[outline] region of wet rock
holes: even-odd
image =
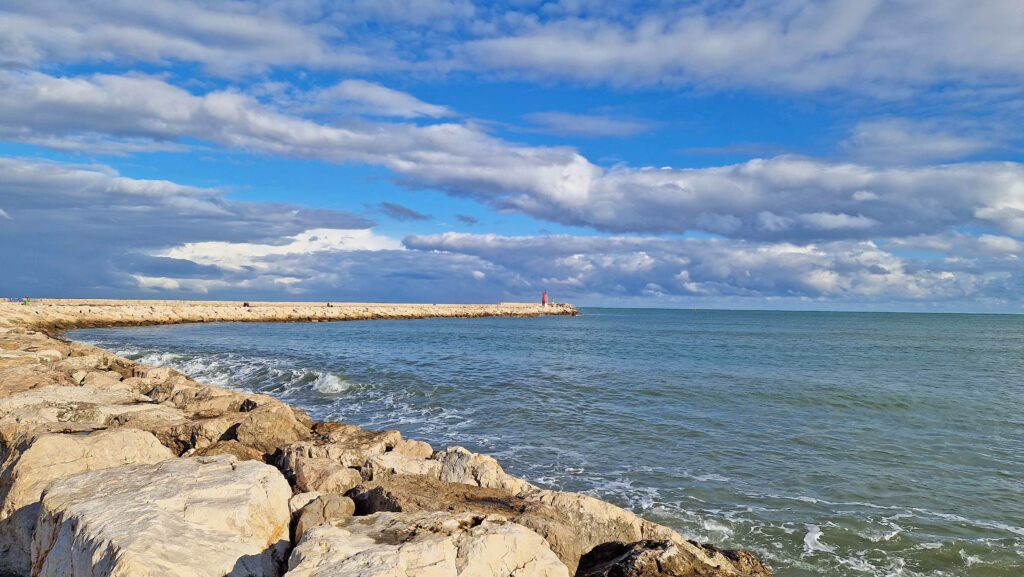
[[[415,575],[425,577],[567,577],[568,570],[549,549],[541,537],[524,527],[497,517],[485,517],[469,514],[427,513],[380,513],[367,517],[353,517],[342,522],[309,528],[289,559],[289,577],[378,576]]]
[[[292,492],[277,469],[255,461],[237,462],[228,455],[210,458],[172,459],[158,464],[117,467],[71,477],[52,483],[42,501],[39,523],[32,546],[32,575],[39,577],[65,577],[72,567],[83,569],[73,575],[152,577],[268,577],[278,575],[286,553],[289,523],[288,500]]]

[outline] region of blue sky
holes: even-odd
[[[477,3],[467,1],[105,2],[43,0],[0,8],[0,293],[43,296],[411,301],[442,302],[536,299],[541,291],[583,305],[1020,312],[1024,270],[1024,169],[1020,128],[1024,121],[1024,6],[1011,0],[676,2],[529,1]]]

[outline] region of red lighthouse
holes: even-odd
[[[547,306],[548,304],[548,293],[547,291],[543,291],[542,296],[542,306]]]

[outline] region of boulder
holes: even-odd
[[[0,368],[0,397],[5,397],[26,391],[42,387],[57,386],[65,387],[70,386],[77,386],[77,382],[63,372],[54,370],[44,365],[36,364],[19,364]]]
[[[92,577],[267,577],[279,575],[288,544],[290,487],[275,468],[253,461],[237,462],[229,456],[171,459],[158,464],[118,467],[69,477],[51,484],[42,501],[38,527],[32,545],[32,575],[38,577],[85,575]]]
[[[693,556],[682,550],[674,542],[645,540],[632,543],[611,542],[597,546],[581,558],[575,577],[715,577],[722,574],[719,569],[697,560]],[[770,577],[771,573],[756,557],[744,551],[721,551],[730,558],[735,564],[742,565],[743,574],[752,577]]]
[[[537,488],[525,481],[504,472],[496,460],[488,456],[474,453],[464,448],[456,446],[434,455],[432,459],[441,462],[440,479],[447,482],[469,484],[489,488],[500,489],[517,495]]]
[[[279,448],[301,441],[309,439],[312,435],[310,429],[296,419],[295,413],[287,406],[277,401],[272,402],[246,413],[235,429],[235,439],[242,444],[253,448],[265,454],[272,454]]]
[[[568,577],[568,570],[548,548],[543,538],[524,527],[499,517],[442,513],[379,513],[366,517],[354,517],[338,522],[307,529],[290,557],[288,577],[380,576],[457,577]]]
[[[138,430],[126,429],[95,432],[83,435],[45,434],[30,439],[9,454],[3,465],[0,480],[0,569],[27,574],[29,566],[29,548],[38,513],[40,496],[51,482],[74,474],[134,463],[156,463],[170,458],[174,455],[151,434]]]
[[[320,497],[320,493],[314,492],[307,492],[303,493],[295,493],[289,500],[289,510],[292,516],[294,517],[308,504]]]
[[[393,475],[362,484],[348,493],[355,503],[357,515],[366,515],[382,511],[415,513],[437,511],[483,515],[497,515],[535,531],[547,540],[549,546],[570,571],[574,571],[580,556],[595,545],[588,539],[586,527],[575,527],[568,516],[545,505],[529,501],[503,490],[458,483],[449,483],[437,479],[421,476]]]
[[[105,389],[85,386],[75,387],[48,386],[32,389],[0,399],[0,459],[6,459],[10,450],[31,435],[46,432],[70,432],[100,429],[110,426],[121,426],[154,431],[159,428],[159,424],[180,419],[180,415],[150,402],[148,398],[125,390]]]
[[[80,381],[82,385],[104,388],[115,386],[122,380],[121,375],[115,371],[92,371],[87,373]]]
[[[329,459],[346,467],[362,467],[369,459],[393,449],[401,440],[399,431],[370,431],[356,426],[337,423],[318,423],[313,427],[311,439],[286,446],[277,450],[271,460],[290,478],[294,478],[298,463],[302,458]]]
[[[431,459],[409,457],[396,451],[391,451],[371,458],[361,469],[363,475],[368,481],[394,475],[418,475],[430,477],[436,479],[440,478],[441,472],[441,462]]]
[[[262,461],[263,457],[263,453],[255,449],[242,444],[235,440],[229,440],[227,441],[219,441],[195,452],[195,456],[205,456],[228,455],[235,457],[238,461],[253,460]]]
[[[400,439],[390,452],[394,454],[399,455],[412,459],[428,459],[433,455],[434,451],[430,444],[423,441],[404,439]]]
[[[572,493],[538,490],[528,491],[515,495],[503,489],[482,487],[463,483],[450,483],[424,476],[390,475],[363,483],[348,493],[355,503],[358,516],[382,511],[399,512],[441,511],[485,515],[499,515],[534,531],[546,539],[550,547],[571,572],[575,572],[581,557],[600,545],[611,542],[633,542],[645,539],[670,540],[693,564],[705,566],[711,575],[732,576],[746,575],[749,571],[742,566],[736,566],[729,554],[688,542],[670,529],[644,520],[628,511],[592,497]]]
[[[333,523],[353,516],[355,509],[355,503],[349,498],[341,495],[330,494],[317,497],[303,507],[297,515],[294,534],[294,540],[299,541],[305,531],[313,527]]]
[[[356,469],[347,467],[327,458],[311,458],[299,457],[295,463],[295,486],[297,491],[343,494],[362,482],[362,477]]]

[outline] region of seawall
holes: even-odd
[[[26,304],[0,303],[0,576],[210,576],[310,577],[399,575],[410,577],[608,577],[615,575],[691,577],[769,577],[770,571],[753,554],[703,545],[609,503],[584,495],[543,489],[504,472],[495,459],[458,447],[436,448],[393,431],[371,431],[343,423],[314,421],[305,413],[274,398],[203,384],[170,369],[145,366],[92,346],[62,340],[60,332],[71,328],[225,321],[326,321],[444,317],[575,315],[571,305],[432,305],[275,303],[45,300]]]

